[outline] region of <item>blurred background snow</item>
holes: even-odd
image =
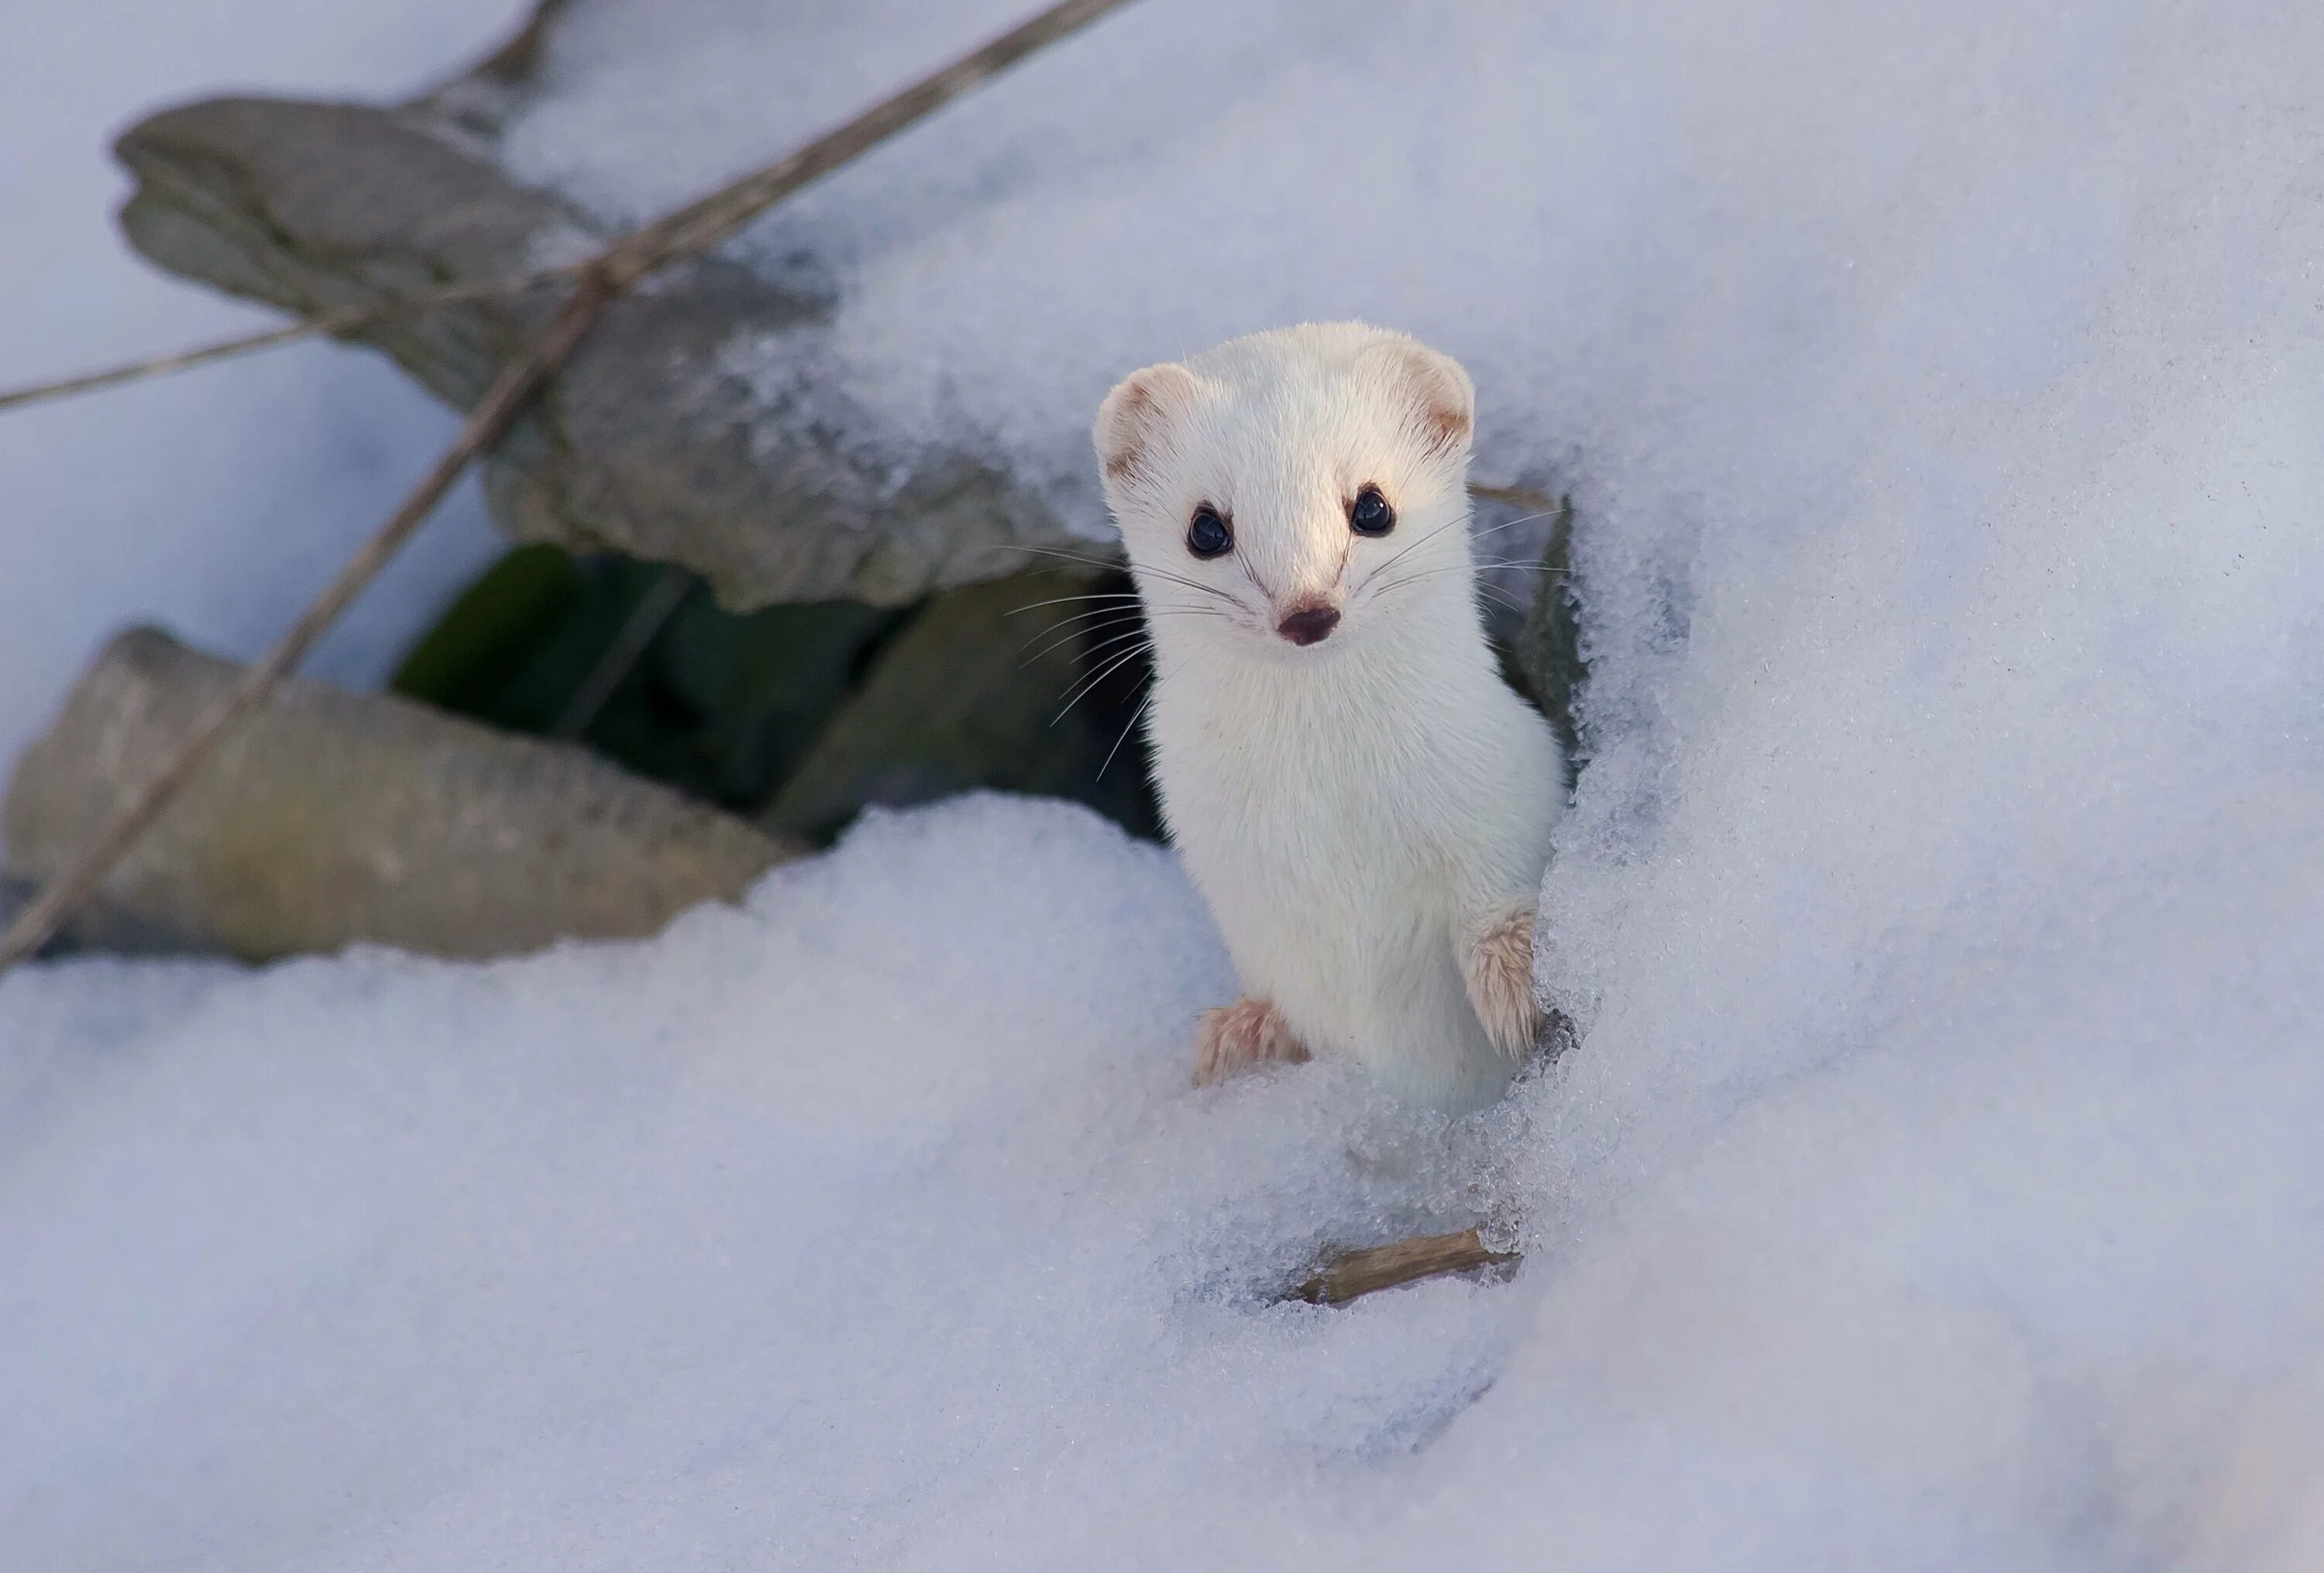
[[[745,911],[703,910],[659,940],[468,967],[366,952],[262,970],[72,961],[0,984],[0,1567],[1425,1567],[2310,1569],[2324,1556],[2324,373],[2321,14],[2293,5],[1556,6],[1239,8],[1149,0],[1088,44],[1104,81],[1156,62],[1122,133],[1041,161],[1020,130],[1078,92],[1065,51],[950,128],[955,148],[1017,147],[1008,179],[906,202],[927,136],[770,223],[813,223],[857,182],[865,238],[834,331],[860,396],[899,423],[942,420],[946,382],[1022,391],[987,438],[1055,457],[1102,373],[1277,315],[1388,309],[1477,363],[1496,450],[1572,486],[1590,653],[1589,762],[1547,885],[1544,981],[1589,1029],[1566,1060],[1484,1118],[1441,1130],[1321,1065],[1203,1095],[1184,1090],[1188,1022],[1232,980],[1172,860],[1074,808],[982,797],[866,821],[833,855],[771,874]],[[745,71],[757,8],[689,0],[702,26],[575,42],[533,166],[615,209],[761,154],[795,60]],[[1508,1286],[1437,1283],[1331,1312],[1272,1301],[1322,1242],[1376,1239],[1479,1210],[1521,1216],[1527,1266]],[[261,384],[163,388],[173,410],[265,409]],[[102,401],[45,415],[56,454],[119,416]],[[1146,199],[1220,217],[1157,253]],[[183,501],[188,471],[86,463]],[[932,6],[929,58],[986,14]],[[890,5],[863,56],[905,70]],[[271,629],[282,611],[219,589],[215,604]],[[65,461],[9,450],[36,496]],[[1386,179],[1391,149],[1466,149]]]

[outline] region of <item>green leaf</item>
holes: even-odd
[[[435,625],[420,639],[395,672],[390,685],[392,692],[451,711],[473,713],[503,685],[545,634],[565,616],[582,588],[582,574],[570,554],[552,545],[528,545],[509,551],[456,598]]]

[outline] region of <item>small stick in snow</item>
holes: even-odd
[[[1348,1251],[1327,1258],[1319,1272],[1295,1290],[1293,1297],[1316,1304],[1339,1305],[1376,1292],[1429,1278],[1513,1265],[1520,1260],[1519,1254],[1490,1250],[1482,1242],[1479,1228],[1471,1228],[1446,1234],[1415,1237],[1383,1246]]]
[[[471,412],[456,439],[420,483],[267,654],[200,718],[172,756],[67,869],[0,934],[0,973],[38,952],[78,906],[94,894],[115,864],[205,762],[228,728],[291,672],[328,627],[434,510],[471,461],[496,443],[614,299],[665,264],[710,250],[775,203],[904,129],[1035,51],[1096,21],[1127,0],[1064,0],[784,157],[616,241],[578,269],[576,288],[527,350],[504,368]]]

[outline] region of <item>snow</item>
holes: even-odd
[[[0,780],[102,639],[127,622],[157,621],[208,649],[245,657],[271,643],[450,438],[453,418],[383,361],[337,346],[314,345],[0,417],[0,474],[9,477],[7,514],[0,523]],[[0,387],[14,387],[274,325],[281,317],[159,275],[129,253],[111,217],[127,186],[106,150],[119,130],[163,104],[231,92],[392,97],[408,94],[496,39],[525,8],[521,0],[404,0],[389,6],[317,6],[287,0],[96,0],[14,7],[0,59],[0,208],[8,215],[8,244],[0,260]],[[309,669],[333,681],[364,686],[382,681],[410,637],[496,549],[472,482],[325,642]]]
[[[1397,1109],[1326,1064],[1201,1093],[1184,1087],[1191,1014],[1232,991],[1230,969],[1169,857],[1071,807],[980,796],[894,816],[654,940],[467,967],[365,952],[253,972],[75,961],[0,980],[0,1567],[1422,1567],[2310,1569],[2324,1545],[2324,416],[2312,7],[1240,7],[1143,5],[770,222],[758,246],[818,235],[851,260],[820,364],[907,436],[965,430],[1059,476],[1109,376],[1259,318],[1364,311],[1435,338],[1479,371],[1492,477],[1539,472],[1574,490],[1591,668],[1586,766],[1547,885],[1544,985],[1587,1026],[1581,1045],[1494,1111],[1448,1128]],[[871,9],[828,88],[732,5],[699,95],[652,97],[683,32],[576,34],[530,152],[610,211],[736,165],[996,21],[997,11]],[[1511,1232],[1527,1260],[1512,1283],[1432,1283],[1331,1311],[1276,1300],[1315,1252],[1476,1218]],[[1124,127],[1049,151],[1042,126],[1087,127],[1090,94],[1124,106]],[[630,141],[579,133],[649,101]]]

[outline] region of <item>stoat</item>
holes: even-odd
[[[1458,363],[1399,333],[1349,323],[1309,325],[1240,337],[1187,361],[1135,371],[1104,399],[1093,431],[1106,498],[1120,527],[1151,631],[1157,676],[1147,719],[1167,829],[1227,941],[1245,996],[1198,1020],[1194,1079],[1209,1082],[1260,1062],[1347,1055],[1399,1096],[1452,1110],[1472,1108],[1498,1098],[1545,1029],[1531,982],[1536,897],[1563,796],[1558,745],[1549,725],[1503,682],[1476,603],[1465,481],[1473,427],[1474,387]]]

